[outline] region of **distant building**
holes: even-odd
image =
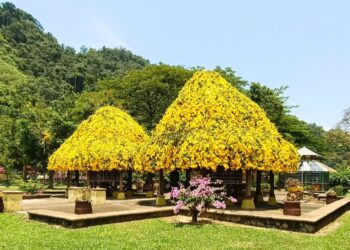
[[[298,179],[302,183],[304,187],[308,186],[313,188],[313,190],[318,191],[323,191],[328,190],[329,186],[329,174],[332,172],[336,172],[336,170],[332,168],[327,166],[319,161],[318,159],[320,155],[305,147],[298,149],[298,152],[301,157],[301,159],[297,173],[293,174],[288,174],[284,175],[284,182],[287,178],[291,178]]]

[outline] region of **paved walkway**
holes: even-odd
[[[155,199],[140,198],[136,199],[116,200],[107,200],[105,204],[101,205],[93,205],[93,212],[96,213],[112,212],[127,211],[131,211],[135,210],[144,209],[144,211],[149,211],[157,207],[144,204],[142,203],[155,203]],[[68,202],[68,199],[60,198],[52,198],[42,199],[23,200],[23,210],[27,211],[34,210],[45,210],[61,212],[70,213],[74,213],[74,203]],[[281,207],[270,208],[264,205],[263,207],[259,207],[255,210],[247,212],[252,214],[258,212],[259,214],[274,215],[280,215],[284,213]],[[307,202],[302,204],[301,202],[302,214],[306,214],[324,206],[325,205],[321,203]],[[282,201],[286,196],[286,192],[282,191],[276,191],[276,198],[278,202],[282,202]],[[239,208],[241,207],[236,205],[228,208],[227,211],[246,211]],[[264,197],[265,201],[267,201],[268,197]],[[143,205],[138,204],[140,201]]]

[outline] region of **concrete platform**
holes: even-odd
[[[43,221],[67,227],[76,228],[109,223],[113,223],[169,216],[173,215],[173,206],[161,207],[154,207],[155,199],[106,200],[106,204],[93,206],[93,214],[83,215],[74,215],[74,203],[69,203],[67,199],[57,198],[49,198],[51,199],[31,200],[23,201],[23,209],[28,212],[30,219]],[[249,211],[243,210],[238,206],[229,207],[225,210],[211,209],[206,213],[200,216],[213,219],[237,223],[254,226],[263,227],[275,228],[300,232],[313,233],[334,220],[345,212],[350,209],[350,199],[345,198],[328,205],[309,202],[301,204],[302,212],[302,216],[289,216],[283,215],[283,210],[281,205],[273,207],[263,206],[258,206],[256,210]],[[189,212],[183,209],[181,214],[186,214]]]
[[[350,209],[350,199],[344,198],[328,205],[319,205],[318,209],[316,204],[301,204],[302,210],[302,216],[290,216],[284,215],[280,209],[274,211],[270,210],[266,211],[260,211],[224,210],[212,209],[202,216],[204,217],[219,220],[254,226],[272,228],[276,228],[286,230],[309,233],[314,233],[337,218]]]

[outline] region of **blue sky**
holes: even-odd
[[[299,105],[292,113],[308,122],[314,122],[328,129],[332,127],[341,119],[344,109],[350,106],[350,1],[297,0],[291,1],[264,1],[184,0],[171,1],[151,0],[144,1],[80,0],[71,1],[67,0],[54,1],[36,0],[13,0],[14,5],[30,13],[41,22],[46,31],[51,32],[63,44],[79,48],[83,45],[96,48],[104,46],[113,47],[125,47],[155,63],[162,62],[175,65],[194,66],[200,65],[212,70],[216,65],[232,67],[238,75],[249,81],[257,81],[270,87],[289,86],[287,93],[290,105]]]

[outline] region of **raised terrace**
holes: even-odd
[[[76,228],[102,224],[122,222],[149,218],[173,216],[173,206],[158,207],[154,206],[155,200],[149,199],[107,200],[104,205],[93,205],[93,214],[81,215],[74,214],[74,203],[69,203],[67,199],[57,198],[48,198],[50,199],[30,200],[23,201],[23,209],[28,212],[30,219],[43,221],[67,227]],[[289,216],[283,215],[283,210],[280,203],[274,207],[262,205],[251,211],[243,210],[236,205],[225,210],[211,209],[201,217],[260,227],[268,227],[301,232],[314,233],[338,217],[350,208],[350,199],[345,198],[328,205],[318,202],[306,202],[301,204],[302,212],[302,216]],[[284,194],[280,193],[277,196],[279,203]],[[187,214],[186,210],[183,210],[182,214]]]

